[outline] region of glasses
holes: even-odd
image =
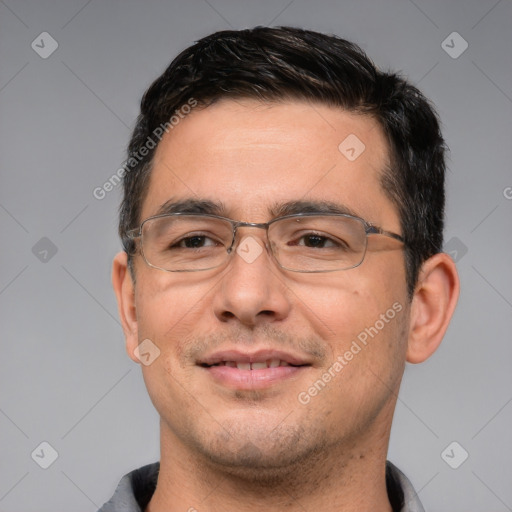
[[[189,272],[210,270],[222,266],[229,259],[235,245],[237,229],[241,227],[250,227],[266,229],[269,252],[281,268],[296,272],[327,272],[345,270],[359,266],[363,262],[367,246],[367,236],[372,235],[383,235],[404,243],[404,239],[399,235],[372,225],[361,218],[345,214],[300,213],[276,218],[267,223],[255,223],[241,222],[215,215],[203,214],[174,213],[154,216],[144,220],[140,226],[127,232],[128,239],[140,239],[140,249],[145,262],[151,267],[170,272]]]

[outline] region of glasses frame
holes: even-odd
[[[243,227],[249,227],[265,229],[267,242],[266,247],[270,249],[270,254],[279,267],[292,272],[309,273],[323,273],[348,270],[360,266],[363,262],[366,254],[368,237],[370,235],[382,235],[397,240],[404,244],[406,243],[402,236],[390,231],[385,230],[368,222],[364,219],[360,217],[348,214],[340,213],[305,212],[277,217],[266,223],[255,223],[238,221],[225,217],[212,214],[203,214],[183,212],[177,212],[173,213],[156,215],[147,218],[137,227],[126,232],[126,238],[131,240],[142,239],[142,235],[144,224],[151,220],[168,217],[189,216],[212,218],[228,222],[232,227],[232,241],[230,246],[226,251],[228,255],[231,253],[236,241],[236,236],[238,228]],[[364,228],[366,237],[364,251],[360,262],[353,266],[341,269],[315,270],[294,270],[283,266],[276,258],[268,237],[268,229],[272,224],[282,220],[294,218],[307,217],[316,217],[333,217],[354,219],[362,224]],[[143,242],[140,245],[140,252],[146,264],[153,268],[167,272],[199,272],[221,267],[222,263],[214,267],[203,269],[177,270],[170,270],[151,264],[147,259],[143,249]],[[229,258],[225,260],[227,262]]]

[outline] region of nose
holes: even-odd
[[[289,292],[284,281],[284,276],[275,263],[264,241],[266,235],[243,233],[238,234],[239,240],[233,247],[229,264],[225,271],[214,298],[214,313],[219,320],[224,322],[237,321],[247,326],[253,327],[263,322],[273,322],[285,319],[289,314],[291,307]]]

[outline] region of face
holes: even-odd
[[[236,245],[254,252],[254,241],[264,250],[253,260],[234,250],[225,266],[212,270],[197,272],[167,272],[147,266],[140,255],[135,256],[134,329],[127,342],[130,355],[142,340],[149,339],[160,349],[160,356],[150,365],[141,367],[149,393],[160,416],[163,439],[211,462],[232,467],[280,468],[305,459],[313,454],[356,451],[360,457],[387,436],[407,350],[408,308],[403,247],[396,239],[370,234],[364,263],[349,270],[325,273],[301,273],[284,270],[275,263],[266,245],[265,230],[243,226],[238,232]],[[157,149],[147,195],[142,206],[142,220],[156,214],[167,201],[206,200],[223,204],[222,215],[237,220],[264,224],[274,218],[276,206],[295,201],[330,202],[350,211],[383,229],[401,234],[398,212],[381,188],[380,177],[389,160],[388,147],[379,125],[371,118],[320,105],[294,101],[264,105],[256,100],[222,100],[213,106],[192,112],[166,135]],[[337,147],[352,133],[366,146],[354,161],[351,150],[343,152]]]

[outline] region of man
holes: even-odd
[[[454,262],[441,251],[444,203],[444,144],[435,112],[420,92],[397,75],[379,72],[358,47],[339,38],[295,28],[257,28],[250,30],[218,32],[182,52],[145,93],[129,149],[120,216],[120,234],[125,248],[113,262],[113,280],[129,356],[141,366],[148,392],[160,416],[161,461],[125,475],[113,497],[100,511],[366,511],[379,512],[424,510],[408,479],[386,459],[391,423],[405,362],[418,363],[428,358],[440,344],[457,301],[459,284]]]

